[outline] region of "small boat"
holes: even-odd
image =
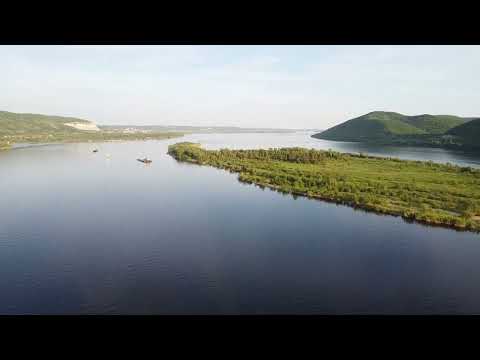
[[[93,152],[94,153],[98,152],[98,149],[94,149]]]
[[[146,158],[142,158],[144,159],[137,159],[137,161],[139,161],[143,163],[151,163],[152,161],[153,160]]]

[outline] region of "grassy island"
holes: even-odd
[[[262,150],[205,150],[198,144],[184,142],[169,146],[168,153],[179,161],[212,166],[238,173],[240,181],[274,189],[280,192],[306,196],[343,204],[379,213],[400,216],[407,220],[471,231],[480,232],[480,170],[448,164],[440,164],[429,162],[400,160],[393,158],[385,158],[300,148],[286,148]]]

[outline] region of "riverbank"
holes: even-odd
[[[168,153],[179,161],[208,165],[238,173],[240,181],[270,188],[282,192],[330,201],[383,214],[400,216],[409,221],[415,221],[428,224],[449,227],[461,230],[480,231],[480,171],[472,168],[418,161],[412,161],[351,154],[344,154],[331,151],[311,150],[299,148],[292,148],[261,150],[206,150],[194,143],[178,143],[169,147]]]
[[[467,151],[480,153],[480,149],[479,145],[472,143],[467,143],[456,137],[447,137],[439,135],[429,135],[407,136],[393,136],[383,139],[368,139],[360,140],[356,137],[345,137],[333,138],[328,136],[324,136],[320,133],[311,135],[312,138],[323,140],[345,142],[351,142],[382,146],[394,146],[435,148],[458,151]]]
[[[44,144],[67,143],[103,142],[118,141],[158,140],[182,137],[183,133],[170,132],[158,133],[130,133],[108,132],[99,131],[101,132],[70,133],[60,134],[46,134],[20,135],[10,136],[8,139],[8,143],[0,143],[0,150],[8,150],[14,148],[14,144]]]

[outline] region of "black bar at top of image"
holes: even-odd
[[[65,13],[47,12],[42,9],[42,13],[5,11],[0,22],[0,44],[56,44],[60,45],[79,44],[146,44],[225,45],[229,44],[252,45],[306,45],[321,44],[360,45],[379,44],[388,45],[403,44],[407,45],[454,44],[480,44],[480,29],[474,10],[459,15],[454,7],[449,7],[441,17],[438,12],[440,4],[428,9],[410,8],[405,4],[395,7],[367,8],[363,5],[358,8],[347,4],[333,10],[322,5],[315,9],[288,9],[277,6],[262,12],[258,8],[243,9],[233,6],[226,12],[208,11],[197,12],[195,8],[185,5],[181,12],[161,8],[140,14],[134,9],[120,16],[118,12],[118,6],[108,11],[77,9]],[[280,7],[283,11],[282,17],[276,13]]]

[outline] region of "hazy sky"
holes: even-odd
[[[322,129],[374,110],[388,110],[410,115],[428,113],[467,116],[480,116],[480,46],[0,46],[0,110],[73,116],[89,119],[100,124],[218,125],[227,126],[302,128]]]

